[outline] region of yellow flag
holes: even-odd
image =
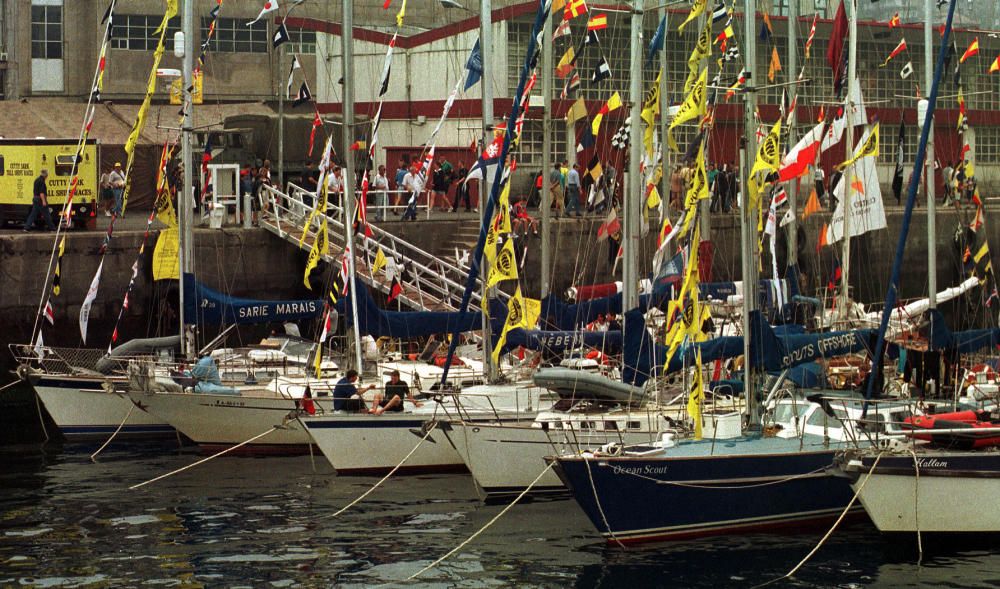
[[[403,0],[399,11],[396,17],[397,27],[402,27],[405,14],[407,0]]]
[[[649,209],[653,209],[658,207],[662,201],[661,197],[658,191],[656,184],[654,183],[649,186],[648,194],[646,200],[646,207]]]
[[[622,101],[619,93],[616,91],[607,102],[607,112],[612,112],[616,110],[622,106]]]
[[[381,247],[378,247],[376,255],[371,268],[371,272],[373,276],[387,265],[387,260],[384,252]]]
[[[699,117],[705,114],[706,103],[707,67],[702,71],[697,81],[689,94],[680,107],[674,118],[669,125],[667,133],[667,139],[669,146],[676,152],[680,151],[673,137],[672,130],[683,123]]]
[[[192,95],[192,104],[203,104],[203,73],[200,69],[193,73],[192,84],[193,84]],[[183,78],[178,78],[172,82],[169,91],[169,100],[171,105],[181,105],[183,102]]]
[[[678,32],[682,32],[684,28],[687,24],[701,15],[705,11],[707,4],[707,0],[695,0],[687,19],[678,26]]]
[[[566,114],[566,122],[571,125],[577,121],[587,116],[586,106],[583,98],[579,98],[571,105]]]
[[[507,334],[510,330],[518,328],[529,329],[535,325],[540,314],[541,308],[541,302],[534,299],[526,299],[522,295],[519,285],[514,294],[509,300],[506,320],[497,344],[492,353],[494,364],[499,360],[500,351],[506,341]]]
[[[696,165],[692,177],[691,184],[687,191],[684,204],[685,212],[684,221],[680,233],[681,237],[685,236],[698,214],[698,205],[699,201],[710,197],[707,176],[707,172],[705,167],[704,144],[703,140],[699,146],[697,157],[695,161]]]
[[[684,94],[689,93],[696,80],[702,60],[711,57],[711,49],[712,19],[706,19],[705,26],[697,39],[696,44],[688,60],[689,73],[684,84]]]
[[[644,129],[643,140],[644,148],[647,156],[652,159],[654,155],[653,142],[655,131],[655,119],[659,110],[660,90],[660,81],[662,73],[661,69],[646,95],[640,115],[640,118],[647,124]]]
[[[491,224],[484,244],[483,255],[491,268],[497,256],[498,231],[495,228],[495,224]]]
[[[154,32],[154,34],[159,35],[164,32],[168,24],[168,21],[176,15],[178,11],[178,4],[177,0],[167,0],[166,5],[165,13],[160,25]]]
[[[518,278],[518,272],[513,240],[506,239],[491,267],[487,281],[487,287],[491,287],[499,282]]]
[[[495,219],[495,223],[496,231],[502,234],[511,232],[510,207],[509,196],[511,183],[509,179],[504,184],[504,185],[498,200],[497,211]]]
[[[574,47],[570,46],[559,61],[555,69],[555,73],[559,78],[564,78],[575,68],[575,52]]]
[[[764,170],[776,171],[780,164],[780,144],[781,120],[779,117],[766,137],[758,147],[756,158],[750,173],[750,177],[756,177],[757,173]]]
[[[871,156],[876,158],[879,154],[879,129],[880,123],[876,123],[868,137],[864,142],[855,152],[854,156],[837,166],[837,169],[843,169],[851,165],[861,158]]]
[[[694,427],[694,440],[701,440],[703,435],[703,430],[701,409],[704,399],[701,353],[700,348],[696,353],[696,359],[695,373],[693,376],[687,404],[687,411],[690,418],[692,419]]]
[[[320,230],[315,239],[312,247],[310,250],[304,274],[303,281],[306,288],[311,290],[311,286],[309,281],[309,277],[312,271],[318,264],[323,255],[327,253],[328,247],[327,217],[324,216],[321,222]]]
[[[553,0],[552,4],[550,9],[552,14],[557,14],[561,11],[563,11],[565,6],[565,0]]]
[[[180,275],[179,270],[179,254],[178,231],[176,227],[161,230],[154,250],[152,263],[154,281],[166,279],[178,279]]]

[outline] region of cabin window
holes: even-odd
[[[641,428],[641,422],[639,421],[631,421],[627,422],[627,429],[632,430],[640,430]]]
[[[162,21],[162,15],[119,15],[114,15],[114,21],[110,45],[112,49],[140,51],[154,51],[159,41],[159,35],[155,33]],[[166,36],[166,43],[172,44],[174,33],[180,31],[180,17],[174,17],[168,21]]]
[[[604,427],[606,431],[618,431],[618,425],[616,421],[604,421]]]
[[[807,421],[807,425],[822,426],[826,423],[829,425],[834,420],[828,417],[823,410],[817,409],[810,414]]]
[[[596,422],[592,421],[581,421],[580,424],[580,428],[586,430],[591,430],[596,429]]]

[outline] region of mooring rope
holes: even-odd
[[[507,506],[482,527],[453,549],[416,573],[407,578],[407,580],[412,580],[429,570],[435,567],[448,558],[457,553],[502,517],[530,491],[554,465],[554,462],[548,464],[544,470]]]
[[[90,459],[94,462],[97,455],[99,454],[108,446],[121,430],[130,417],[135,407],[135,403],[130,403],[130,407],[126,415],[113,433],[97,451],[90,455]]]
[[[338,516],[364,499],[379,487],[393,475],[416,451],[420,446],[430,435],[437,425],[437,420],[432,420],[429,427],[424,435],[404,458],[395,467],[373,486],[364,493],[350,503],[328,517],[332,519]]]
[[[134,490],[157,481],[161,480],[187,470],[233,451],[239,448],[255,441],[283,427],[276,425],[263,432],[245,441],[191,464],[154,478],[145,482],[130,486],[128,490]]]
[[[885,451],[878,454],[871,468],[847,505],[837,519],[815,547],[794,567],[786,574],[782,576],[753,587],[752,589],[756,589],[767,586],[791,577],[805,565],[824,544],[832,534],[853,506],[862,491],[874,472]]]
[[[627,548],[622,541],[616,536],[607,519],[597,492],[590,465],[588,456],[584,453],[582,456],[587,469],[589,481],[596,505],[601,516],[603,522],[612,540],[613,540],[622,548]]]

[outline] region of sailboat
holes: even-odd
[[[789,415],[787,402],[777,403],[769,417],[755,392],[760,371],[784,370],[803,360],[829,354],[836,348],[867,341],[873,332],[844,332],[775,336],[755,309],[755,297],[743,297],[744,393],[749,404],[749,430],[732,437],[669,439],[643,447],[619,447],[580,454],[552,456],[547,459],[597,529],[610,542],[626,543],[663,539],[674,539],[799,525],[831,519],[844,510],[853,494],[848,486],[825,472],[836,452],[852,443],[871,443],[870,433],[846,423],[843,418],[862,415],[866,408],[860,395],[834,403],[817,396],[794,395],[790,400],[794,409]],[[742,206],[743,282],[756,283],[756,238],[749,206]],[[746,44],[743,48],[748,63],[755,63],[755,20],[746,18]],[[777,140],[769,135],[755,163],[777,157]],[[746,91],[745,129],[754,128],[755,93]],[[902,417],[900,408],[887,404],[876,411],[883,422],[890,423]],[[849,59],[846,112],[851,113],[852,86],[856,83],[853,59]],[[856,47],[856,15],[854,9],[848,13],[852,58]],[[740,183],[745,191],[756,181],[751,170]],[[693,394],[700,394],[700,379],[696,374]],[[681,509],[657,509],[649,506],[685,506]],[[753,3],[747,3],[744,14],[754,14]],[[751,202],[745,192],[742,203]]]

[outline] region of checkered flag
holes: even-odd
[[[734,45],[728,48],[723,55],[723,60],[726,62],[732,61],[738,59],[740,56],[739,47]]]
[[[625,149],[629,143],[631,122],[630,119],[626,119],[625,123],[621,126],[612,138],[611,143],[612,148],[617,149]]]

